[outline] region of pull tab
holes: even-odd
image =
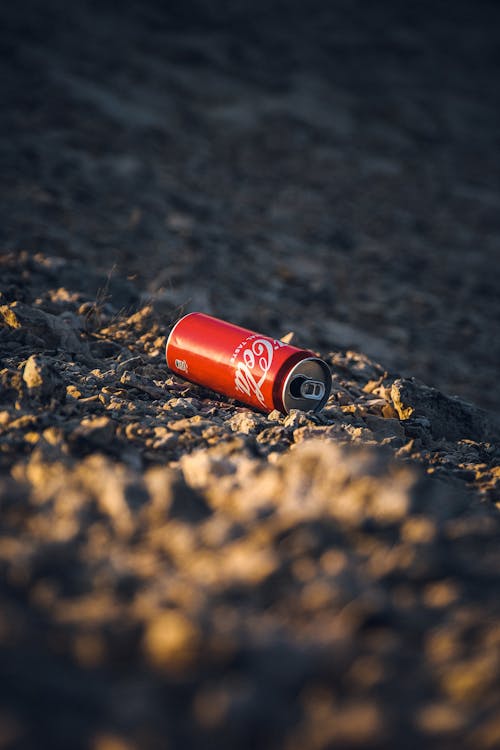
[[[304,380],[301,385],[300,389],[301,395],[305,398],[313,400],[321,400],[325,393],[325,386],[323,382],[312,380]]]

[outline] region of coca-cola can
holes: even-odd
[[[166,344],[166,362],[171,371],[192,382],[206,387],[266,412],[276,409],[287,414],[292,409],[307,411],[319,411],[325,404],[331,391],[331,375],[327,364],[312,352],[292,346],[281,341],[255,332],[202,313],[194,312],[184,316],[173,327]]]

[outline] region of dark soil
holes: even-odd
[[[500,449],[499,330],[500,216],[500,7],[495,3],[236,2],[167,4],[30,1],[1,8],[2,110],[0,116],[0,664],[0,748],[119,750],[201,748],[472,748],[500,748]],[[294,343],[316,349],[332,367],[332,396],[321,414],[261,414],[170,374],[163,358],[167,334],[180,313],[199,309],[277,337],[293,330]]]

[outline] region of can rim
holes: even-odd
[[[326,362],[319,357],[315,356],[310,356],[300,359],[288,373],[283,383],[280,394],[281,402],[283,405],[285,413],[289,413],[285,405],[285,393],[289,382],[292,377],[297,366],[306,361],[314,361],[319,363],[326,374],[327,370],[331,378],[330,370]],[[331,393],[331,381],[329,388],[327,382],[325,382],[325,393],[322,399],[318,402],[316,407],[311,409],[311,411],[320,411],[325,405]]]
[[[198,315],[198,312],[191,312],[184,315],[177,320],[170,332],[165,346],[165,356],[167,367],[172,370],[168,358],[168,349],[172,335],[174,334],[175,330],[180,323],[187,318],[193,315]]]

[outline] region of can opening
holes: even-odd
[[[318,412],[326,403],[331,389],[331,374],[327,363],[317,357],[311,356],[298,361],[288,374],[282,386],[282,401],[284,410],[287,414],[292,409]]]
[[[314,400],[321,400],[325,394],[325,386],[322,382],[306,378],[302,376],[297,376],[290,382],[290,395],[295,399],[304,398]]]

